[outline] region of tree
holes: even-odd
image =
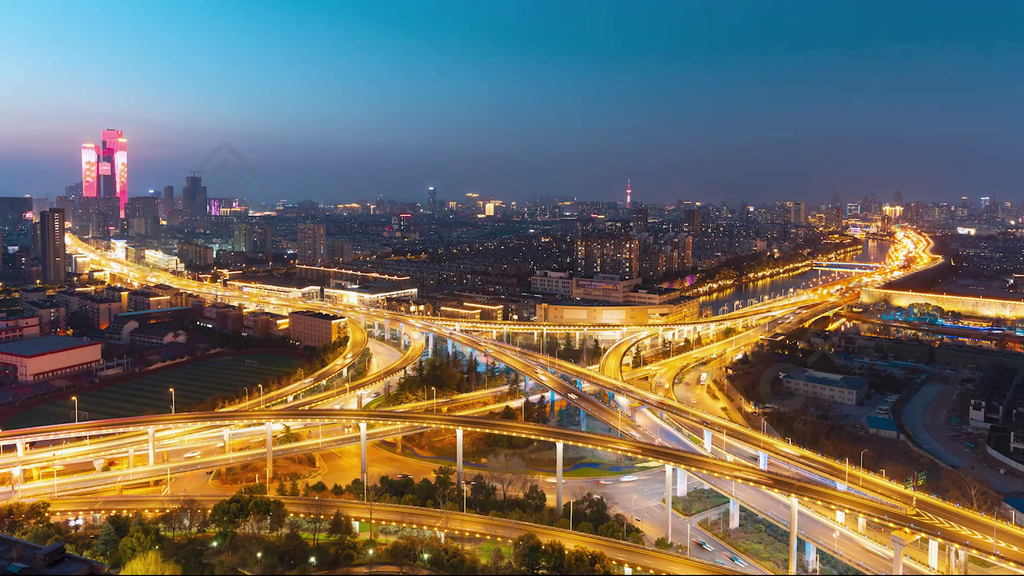
[[[497,454],[487,462],[487,480],[496,486],[502,497],[503,511],[508,512],[509,498],[517,493],[521,487],[523,482],[522,470],[524,466],[523,458],[508,452],[503,452]]]
[[[313,541],[313,545],[317,546],[319,534],[327,527],[331,520],[327,516],[328,508],[324,500],[316,499],[310,509],[309,517],[306,520],[306,524],[312,535]]]
[[[342,515],[340,511],[335,511],[327,528],[327,534],[336,539],[348,539],[354,535],[354,530],[351,518],[347,516]]]
[[[1000,500],[990,488],[973,476],[959,471],[956,475],[956,480],[951,487],[957,498],[963,505],[976,511],[988,513],[995,509]]]
[[[98,557],[109,561],[114,553],[118,550],[120,539],[113,525],[108,522],[104,522],[98,535],[94,550],[94,554]]]
[[[158,550],[152,550],[142,554],[128,562],[121,571],[120,574],[127,575],[159,575],[174,576],[182,574],[182,568],[178,564],[163,559]]]
[[[190,497],[186,497],[178,500],[174,509],[171,513],[174,523],[180,530],[184,539],[191,545],[198,533],[206,530],[210,523],[210,518],[209,511],[199,503],[196,499]]]
[[[128,535],[119,542],[118,549],[121,562],[125,563],[149,551],[157,548],[159,544],[159,535],[156,530],[140,523],[132,526]]]
[[[543,546],[540,539],[536,535],[531,532],[523,533],[513,541],[512,563],[514,567],[522,572],[530,574],[538,573],[542,565],[542,552]]]

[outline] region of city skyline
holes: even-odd
[[[346,201],[383,197],[424,202],[427,187],[435,186],[443,199],[471,192],[515,201],[543,195],[622,202],[628,178],[636,201],[663,205],[681,199],[756,203],[779,197],[812,202],[838,194],[843,201],[902,190],[907,201],[958,201],[961,196],[1019,201],[1022,182],[1012,163],[1018,154],[1015,80],[1024,49],[1012,27],[1022,8],[1005,4],[982,13],[962,13],[954,3],[904,4],[875,17],[883,5],[794,3],[783,6],[726,8],[650,2],[639,8],[566,2],[547,7],[523,2],[481,8],[451,1],[430,8],[411,3],[382,6],[326,5],[298,10],[268,5],[232,26],[230,4],[214,4],[195,17],[197,5],[120,6],[112,20],[85,7],[9,6],[10,20],[24,23],[0,41],[11,78],[22,88],[5,96],[12,121],[0,128],[0,170],[11,176],[0,194],[54,197],[82,177],[77,149],[108,125],[133,135],[131,197],[181,183],[220,142],[230,142],[260,173],[271,191],[253,201],[299,200]],[[68,59],[95,30],[113,26],[119,31],[121,50],[84,68]],[[198,45],[165,45],[156,24],[192,30]],[[95,98],[62,87],[97,87]],[[109,84],[115,91],[101,98],[99,87]]]

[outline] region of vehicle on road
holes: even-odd
[[[722,552],[723,556],[730,560],[738,566],[744,567],[747,565],[739,557],[734,554],[727,552]]]
[[[696,544],[700,546],[704,549],[709,552],[713,552],[715,549],[711,546],[705,541],[694,537],[691,541]]]
[[[401,473],[403,474],[401,474],[396,475],[397,480],[398,479],[412,479],[414,475],[408,474]]]
[[[557,483],[557,479],[554,477],[547,477],[544,482],[553,484]],[[567,480],[563,478],[562,481],[563,484],[567,482]]]
[[[693,404],[697,404],[696,398],[692,397],[691,396],[690,401]]]
[[[194,450],[189,452],[185,454],[184,455],[182,459],[185,460],[192,458],[197,458],[201,456],[201,451],[197,450]]]
[[[706,372],[702,372],[700,378],[700,384],[706,384],[707,378],[707,374]]]
[[[612,482],[608,480],[598,480],[594,482],[595,484],[604,485],[608,485],[612,484]]]
[[[620,482],[633,482],[639,479],[637,478],[639,477],[632,475],[627,475],[620,478]]]

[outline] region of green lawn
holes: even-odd
[[[176,408],[184,408],[215,395],[238,391],[247,386],[251,397],[258,395],[257,384],[292,371],[303,361],[299,357],[282,355],[261,354],[214,358],[167,369],[158,373],[148,374],[98,390],[79,394],[78,401],[81,419],[95,420],[171,412],[170,388],[174,388]],[[1,426],[8,429],[74,422],[74,402],[69,398],[37,405],[7,418]],[[246,365],[246,360],[259,360],[259,366]]]
[[[730,499],[714,490],[702,488],[692,490],[684,497],[673,497],[673,508],[684,516],[692,516],[724,504]]]

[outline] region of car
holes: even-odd
[[[595,484],[604,485],[608,485],[612,484],[612,482],[607,480],[598,480],[594,482]]]
[[[546,483],[553,483],[551,484],[557,483],[557,479],[554,477],[548,477],[544,479]],[[567,482],[567,480],[563,478],[562,482],[563,484]]]
[[[634,475],[627,475],[620,478],[620,482],[633,482],[638,480],[638,477]]]
[[[714,551],[714,548],[705,541],[697,538],[692,538],[691,541],[696,544],[700,546],[707,551],[712,552]]]
[[[998,470],[999,474],[1004,475],[1008,474],[1007,473],[1007,470],[1004,468],[999,468]]]
[[[182,459],[185,460],[192,458],[197,458],[201,456],[201,451],[197,450],[194,450],[189,452],[185,454],[184,455]]]
[[[413,479],[413,475],[409,474],[405,474],[403,473],[396,475],[397,480],[398,479]]]
[[[734,563],[738,566],[743,567],[746,565],[743,561],[739,559],[739,557],[734,554],[727,552],[722,552],[723,556]]]
[[[578,398],[575,394],[571,393],[569,393],[567,394],[568,398],[569,398],[573,400],[578,400]]]
[[[692,404],[696,404],[697,402],[695,398],[691,396],[690,401]]]
[[[380,392],[374,392],[371,396],[371,398],[376,398],[380,396]]]

